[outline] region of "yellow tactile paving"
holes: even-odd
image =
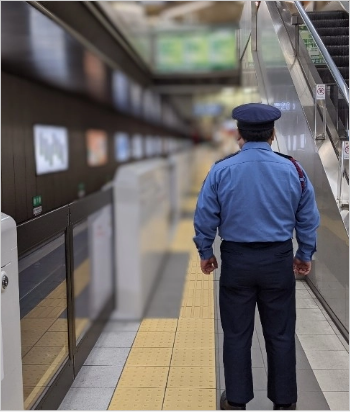
[[[68,336],[66,332],[60,332],[54,331],[52,332],[46,332],[42,337],[36,344],[36,346],[41,347],[39,346],[47,347],[58,346],[62,347],[64,346],[68,346]]]
[[[24,317],[21,321],[21,331],[43,331],[43,333],[49,329],[53,324],[55,320],[50,318],[48,319],[33,319]]]
[[[214,389],[181,388],[167,388],[166,392],[163,406],[163,410],[216,410],[216,390]]]
[[[167,387],[180,388],[180,387],[189,388],[216,388],[216,382],[215,367],[171,367],[167,384]]]
[[[196,319],[180,318],[178,322],[178,326],[177,331],[179,332],[186,331],[191,332],[189,331],[194,331],[198,329],[204,331],[208,330],[209,331],[214,331],[214,319]]]
[[[179,319],[145,319],[141,324],[110,405],[109,410],[216,410],[215,341],[214,316],[214,276],[202,274],[197,251],[192,239],[194,235],[193,223],[192,219],[181,219],[170,247],[170,252],[184,252],[189,254],[190,258],[187,268]],[[194,182],[191,193],[182,204],[182,210],[193,213],[197,200],[197,195],[212,163],[206,160],[204,151],[204,156],[196,156],[194,164],[196,170],[194,174]]]
[[[108,410],[161,410],[163,401],[164,393],[164,388],[118,388],[115,393],[114,397],[109,406]]]
[[[141,348],[133,347],[130,352],[128,357],[126,366],[169,366],[171,361],[172,353],[172,348]]]
[[[60,363],[67,355],[67,349],[59,347],[39,347],[35,346],[24,356],[22,361],[23,365],[48,365]],[[63,349],[63,354],[62,352]]]
[[[174,348],[215,348],[215,336],[213,332],[207,332],[203,333],[197,332],[185,332],[176,334]]]
[[[138,331],[141,332],[175,332],[177,327],[177,324],[178,320],[176,319],[144,319],[141,324]]]
[[[214,367],[215,367],[215,347],[211,348],[197,348],[193,349],[185,348],[174,348],[171,361],[171,366],[183,367],[188,366]]]
[[[175,336],[175,332],[138,332],[134,341],[133,346],[134,347],[173,347]]]
[[[129,366],[123,370],[123,373],[118,383],[118,388],[125,388],[129,387],[134,388],[148,388],[163,387],[165,388],[169,371],[169,367],[133,367]]]

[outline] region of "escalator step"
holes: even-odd
[[[325,84],[334,83],[335,81],[328,67],[324,68],[320,67],[317,67],[317,70],[322,80]],[[340,73],[345,81],[348,80],[349,76],[349,71],[348,67],[342,67],[338,68]]]
[[[347,19],[341,19],[337,20],[317,20],[313,21],[313,24],[315,28],[321,28],[342,27],[346,27],[348,30],[349,24],[349,20]]]
[[[337,66],[337,67],[341,66],[346,67],[344,66],[348,66],[349,62],[349,56],[332,56],[334,62]]]
[[[307,13],[309,17],[312,21],[316,20],[320,20],[339,19],[343,19],[348,17],[347,13],[343,11],[329,11],[319,12],[315,11],[317,12],[309,12]]]
[[[349,36],[344,36],[339,35],[335,36],[321,36],[321,38],[324,44],[328,47],[328,45],[348,45],[349,43]]]
[[[324,36],[348,36],[349,34],[349,28],[347,27],[329,27],[325,28],[318,28],[317,32],[321,37],[322,38]]]
[[[335,45],[331,45],[327,46],[327,48],[328,51],[331,56],[349,56],[349,45],[339,45],[341,46]]]

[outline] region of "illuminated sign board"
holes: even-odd
[[[62,127],[35,125],[34,128],[34,145],[35,153],[36,173],[39,175],[67,170],[68,168],[68,136],[67,129]]]

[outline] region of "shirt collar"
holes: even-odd
[[[272,149],[268,142],[255,142],[251,141],[253,142],[246,142],[241,149],[242,151],[250,149],[262,149],[272,151]]]

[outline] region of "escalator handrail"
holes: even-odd
[[[296,8],[297,8],[305,24],[313,37],[313,38],[322,54],[330,71],[334,78],[349,107],[349,89],[340,72],[329,53],[317,32],[310,19],[302,6],[300,1],[295,1]]]

